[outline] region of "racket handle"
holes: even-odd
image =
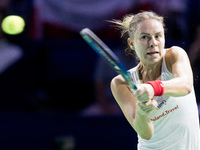
[[[130,81],[131,82],[128,82],[131,87],[131,90],[134,92],[136,92],[138,89],[137,85]]]

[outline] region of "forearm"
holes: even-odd
[[[154,108],[153,103],[155,102],[150,100],[148,104],[140,103],[136,98],[136,96],[131,93],[130,88],[127,86],[126,82],[121,82],[125,80],[120,76],[118,76],[112,80],[111,85],[111,89],[114,96],[120,107],[126,118],[130,124],[141,138],[149,140],[152,137],[154,130],[153,124],[148,115]],[[141,115],[141,114],[145,114],[146,115]],[[145,88],[141,88],[139,89],[143,89]]]
[[[189,80],[180,78],[177,77],[167,81],[163,81],[164,89],[164,95],[167,95],[175,97],[184,96],[190,93],[192,89],[193,85],[193,82]]]
[[[149,115],[141,115],[141,114],[137,112],[135,116],[135,118],[134,122],[133,127],[139,136],[144,139],[149,140],[153,135],[154,131],[154,127],[152,122],[148,116]]]
[[[183,49],[176,47],[172,47],[166,54],[166,59],[165,59],[168,65],[168,70],[172,73],[173,77],[173,78],[167,81],[163,81],[164,89],[164,95],[174,96],[175,97],[184,96],[190,93],[193,87],[193,75],[189,59],[188,58],[187,54]]]

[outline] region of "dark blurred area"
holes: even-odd
[[[97,55],[85,42],[79,34],[80,30],[87,27],[94,31],[112,50],[116,51],[120,49],[122,52],[126,45],[120,38],[120,33],[105,20],[122,19],[125,14],[134,13],[144,10],[151,10],[165,17],[166,29],[166,48],[175,45],[184,48],[189,55],[193,62],[198,62],[200,54],[200,42],[198,42],[198,34],[197,30],[200,24],[200,2],[197,0],[142,0],[112,0],[108,1],[104,0],[66,0],[0,0],[0,13],[1,19],[8,15],[18,15],[24,18],[26,25],[24,30],[21,34],[15,35],[9,35],[0,31],[0,134],[0,149],[5,150],[82,150],[132,150],[137,148],[137,135],[125,119],[125,117],[119,113],[103,111],[100,105],[98,113],[92,113],[98,107],[94,107],[87,115],[83,114],[83,110],[87,109],[93,103],[100,104],[97,100],[102,94],[97,87],[109,87],[108,83],[104,84],[104,80],[98,80],[98,86],[94,76],[99,58]],[[198,104],[200,101],[200,94],[199,63],[192,63],[197,100]],[[117,74],[113,71],[107,79],[108,81]],[[107,74],[106,69],[101,69],[101,74]],[[107,93],[111,93],[108,89]]]

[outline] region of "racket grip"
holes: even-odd
[[[138,89],[137,85],[132,82],[129,82],[129,84],[131,87],[132,92],[136,92]]]

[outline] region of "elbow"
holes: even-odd
[[[154,133],[154,128],[152,124],[147,128],[142,127],[144,128],[141,129],[140,127],[140,129],[134,128],[137,133],[142,139],[146,140],[150,140],[152,137]]]
[[[181,93],[177,95],[174,95],[174,97],[185,96],[191,93],[192,91],[192,87],[188,85],[185,85],[184,89],[183,87]]]
[[[136,119],[134,121],[133,127],[134,129],[140,137],[141,138],[145,140],[150,140],[154,134],[154,126],[152,122],[148,117],[143,116],[142,115],[139,119],[136,114]],[[148,120],[145,119],[144,121],[144,118],[147,118]]]
[[[147,133],[146,131],[146,133],[144,132],[140,134],[140,137],[145,140],[150,140],[152,137],[154,133],[154,130],[149,130],[151,131]]]
[[[193,83],[194,85],[193,80],[193,79],[191,76],[190,78],[186,78],[182,80],[186,82],[183,82],[185,87],[185,92],[186,90],[185,95],[187,95],[191,93],[193,89]]]
[[[151,134],[141,134],[140,137],[145,140],[150,140],[153,135],[153,133],[149,133]]]
[[[187,91],[187,95],[188,94],[192,92],[192,87],[189,87]]]
[[[187,82],[183,82],[182,85],[178,86],[180,87],[179,90],[180,93],[174,97],[181,96],[185,96],[191,93],[193,89],[193,83]]]
[[[192,92],[193,86],[190,84],[186,84],[185,87],[185,95],[187,95]]]

